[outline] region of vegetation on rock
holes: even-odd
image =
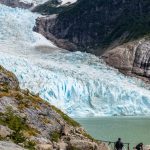
[[[70,150],[71,141],[81,141],[81,140],[91,147],[91,142],[97,145],[97,150],[101,149],[100,148],[100,143],[95,142],[82,128],[81,130],[80,124],[75,121],[62,112],[62,111],[51,105],[47,102],[42,100],[38,95],[31,94],[28,90],[20,90],[18,82],[14,75],[6,70],[2,67],[0,67],[0,121],[0,125],[7,131],[7,135],[3,130],[0,130],[0,140],[8,140],[12,141],[17,144],[21,145],[21,146],[30,150],[39,149],[43,149],[43,147],[47,147],[50,149],[54,148],[59,149],[62,143],[67,150]],[[83,144],[77,142],[74,148],[78,147],[82,150]],[[4,91],[4,87],[8,89]]]

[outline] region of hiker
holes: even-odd
[[[122,150],[123,146],[124,146],[121,140],[121,138],[118,138],[118,140],[115,144],[115,149],[118,150]]]
[[[138,150],[143,150],[143,143],[140,143],[136,145],[135,149]]]

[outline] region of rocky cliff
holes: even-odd
[[[51,19],[51,17],[44,17],[37,19],[37,26],[35,27],[35,31],[39,32],[49,39],[53,41],[54,37],[60,42],[56,42],[57,45],[68,49],[73,50],[77,49],[82,51],[86,51],[97,55],[101,55],[105,49],[109,47],[110,45],[114,47],[118,45],[140,37],[150,33],[150,1],[148,0],[93,0],[95,1],[87,0],[79,0],[74,6],[69,9],[64,11],[58,15],[58,17]]]
[[[13,7],[17,7],[27,9],[32,7],[33,5],[33,3],[28,3],[28,4],[20,1],[18,0],[0,0],[0,3],[5,5]]]
[[[150,63],[149,64],[150,54],[149,50],[150,44],[149,40],[144,37],[149,37],[150,29],[150,0],[93,0],[95,1],[87,0],[78,0],[78,2],[68,10],[65,10],[54,17],[49,16],[38,18],[36,22],[36,26],[34,30],[42,34],[47,38],[55,42],[58,46],[72,51],[76,50],[85,51],[92,53],[96,55],[103,55],[104,60],[110,65],[118,69],[122,72],[128,75],[139,77],[149,82],[150,73],[149,69]]]
[[[70,118],[58,109],[48,103],[44,101],[36,95],[31,94],[28,90],[22,90],[19,88],[19,84],[15,76],[10,72],[6,70],[2,67],[0,67],[0,147],[4,150],[15,150],[13,149],[19,150],[26,149],[35,150],[33,149],[42,150],[72,150],[76,149],[81,150],[85,149],[88,150],[103,150],[107,149],[103,143],[97,142],[86,133],[82,127],[76,122]]]
[[[107,52],[104,53],[102,57],[105,61],[108,64],[118,69],[123,73],[127,75],[134,76],[135,76],[142,79],[147,82],[150,83],[150,46],[150,42],[149,38],[144,38],[130,42],[124,44],[107,51]]]

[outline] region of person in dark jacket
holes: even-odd
[[[124,146],[121,140],[121,138],[118,138],[118,140],[115,144],[115,149],[118,150],[122,150],[123,146]]]
[[[135,150],[143,150],[143,143],[138,143],[140,144],[137,144],[135,148],[137,149]]]

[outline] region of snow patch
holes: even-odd
[[[68,3],[71,4],[72,4],[78,1],[76,0],[62,0],[62,4],[60,5],[64,5]]]
[[[20,0],[20,2],[25,2],[23,3],[29,4],[33,3],[35,5],[43,4],[44,3],[48,1],[49,0]]]

